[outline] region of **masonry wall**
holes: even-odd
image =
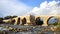
[[[20,19],[20,24],[19,25],[23,24],[22,23],[22,19],[25,18],[26,18],[26,24],[23,25],[34,25],[36,23],[34,22],[37,17],[39,17],[43,19],[43,25],[41,26],[48,26],[47,22],[50,17],[51,17],[53,16],[36,16],[26,15],[24,16],[20,16],[16,18],[12,18],[16,20],[15,21],[14,25],[17,25],[18,21],[17,23],[19,17]],[[56,15],[58,16],[54,16],[55,18],[59,18],[60,20],[60,15]],[[7,20],[2,20],[5,22],[11,21],[9,19]]]

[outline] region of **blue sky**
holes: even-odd
[[[28,5],[29,6],[35,7],[35,6],[39,7],[41,3],[45,1],[50,2],[54,0],[19,0],[20,1]],[[56,1],[60,1],[60,0],[55,0]]]
[[[58,6],[57,6],[59,2],[60,4],[60,0],[0,0],[0,17],[8,16],[11,15],[11,16],[15,15],[20,16],[28,14],[32,14],[37,15],[35,14],[40,15],[51,15],[49,14],[53,15],[60,14],[60,5]],[[47,7],[48,7],[48,8],[47,9]],[[52,8],[52,9],[51,10],[51,8]],[[55,13],[54,14],[54,12],[55,12]]]
[[[18,0],[28,5],[29,6],[36,7],[34,6],[39,6],[41,2],[45,1],[43,0]]]

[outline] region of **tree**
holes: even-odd
[[[56,22],[53,24],[54,26],[58,25],[58,22]]]
[[[60,25],[60,19],[57,18],[55,23],[53,25],[55,26]]]
[[[60,18],[58,18],[58,26],[60,29]]]
[[[3,23],[3,18],[0,17],[0,23]]]
[[[8,16],[4,17],[4,19],[11,19],[16,17],[18,16]]]

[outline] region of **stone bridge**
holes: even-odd
[[[17,25],[35,25],[36,23],[35,22],[36,18],[40,17],[41,18],[43,19],[43,23],[42,26],[48,26],[48,20],[53,17],[56,18],[60,19],[60,15],[52,16],[38,16],[28,15],[24,15],[26,16],[21,16],[11,19],[3,20],[3,22],[8,23],[13,20],[15,20],[13,24],[13,21],[12,24]]]

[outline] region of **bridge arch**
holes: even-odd
[[[48,18],[47,23],[48,25],[48,21],[55,16],[52,16]]]
[[[53,16],[52,16],[48,18],[47,23],[48,25],[53,24],[56,22],[57,22],[57,18],[56,18]]]
[[[27,23],[25,16],[22,20],[22,25],[26,24],[26,21]]]
[[[15,19],[12,19],[11,22],[11,24],[14,24],[15,23]]]
[[[20,17],[18,17],[17,24],[18,26],[20,23]]]
[[[42,25],[43,24],[43,20],[39,17],[37,17],[35,21],[36,25]]]

